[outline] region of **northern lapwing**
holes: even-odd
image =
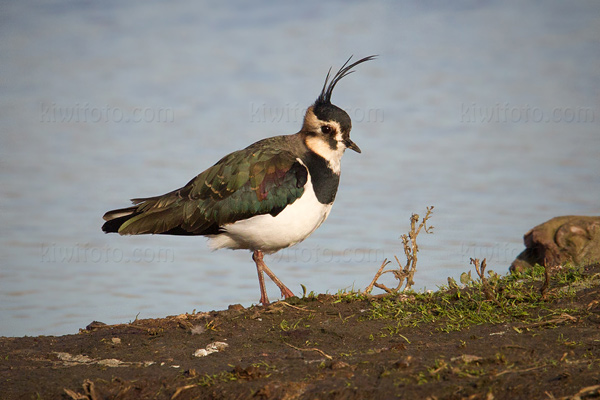
[[[292,291],[281,282],[263,261],[263,253],[270,254],[298,243],[305,239],[323,223],[329,214],[336,195],[340,178],[340,162],[345,150],[350,149],[360,153],[360,148],[350,139],[351,119],[345,111],[331,103],[332,92],[338,82],[352,72],[352,67],[375,58],[371,55],[348,65],[351,56],[330,81],[330,68],[321,92],[314,104],[307,109],[301,130],[297,133],[263,139],[241,150],[231,153],[194,178],[181,188],[160,196],[131,199],[134,206],[107,212],[103,217],[106,222],[101,226],[104,232],[117,232],[122,235],[156,234],[175,235],[200,235],[207,236],[213,249],[225,248],[250,250],[257,269],[261,294],[260,303],[269,304],[263,273],[267,274],[279,288],[284,299],[293,296]]]

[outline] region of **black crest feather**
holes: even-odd
[[[338,82],[343,78],[355,71],[351,70],[357,65],[362,63],[373,59],[377,57],[375,54],[371,56],[365,57],[349,65],[348,64],[353,56],[350,57],[342,66],[336,74],[335,74],[330,83],[329,81],[331,70],[330,68],[327,75],[321,92],[319,96],[315,102],[315,105],[324,104],[331,104],[331,97],[333,90]]]

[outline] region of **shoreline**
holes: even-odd
[[[394,295],[367,296],[359,293],[311,296],[246,308],[234,304],[227,310],[139,320],[117,325],[92,324],[74,335],[0,338],[0,390],[7,399],[35,398],[42,399],[136,399],[141,398],[174,399],[243,398],[286,399],[391,397],[452,399],[527,398],[584,398],[599,395],[600,343],[600,263],[581,268],[564,269],[551,277],[544,294],[544,268],[525,273],[504,276],[490,275],[484,280],[471,278],[430,293],[407,292]]]

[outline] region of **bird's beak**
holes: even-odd
[[[361,153],[361,149],[351,140],[348,138],[349,139],[345,139],[344,143],[346,147],[347,148],[356,151],[357,153]]]

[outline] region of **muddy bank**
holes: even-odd
[[[545,281],[543,269],[510,277],[490,276],[485,285],[479,280],[465,280],[466,287],[453,284],[439,292],[370,298],[355,294],[297,299],[264,307],[231,306],[227,311],[178,315],[161,319],[138,320],[119,325],[92,324],[76,334],[59,337],[0,338],[0,390],[3,399],[260,399],[363,399],[367,398],[446,399],[514,399],[599,398],[600,392],[600,265],[562,271],[551,278],[543,297],[540,291]]]

